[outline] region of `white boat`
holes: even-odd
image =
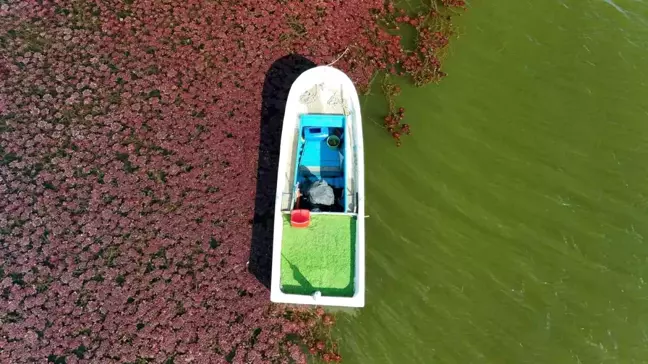
[[[353,82],[345,73],[331,66],[319,66],[303,72],[292,85],[288,96],[282,130],[275,209],[271,285],[271,301],[279,303],[306,304],[329,306],[363,307],[365,299],[365,258],[364,161],[361,113],[358,95]]]

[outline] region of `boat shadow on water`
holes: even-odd
[[[303,56],[292,54],[276,60],[267,71],[262,92],[262,98],[256,191],[249,264],[248,270],[266,287],[270,289],[273,243],[274,203],[277,185],[277,177],[282,127],[287,98],[292,84],[301,73],[317,65]]]

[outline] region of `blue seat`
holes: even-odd
[[[339,151],[328,147],[325,140],[305,141],[300,164],[306,167],[318,167],[322,168],[331,167],[341,167],[341,160]]]
[[[302,114],[300,117],[300,124],[301,128],[311,126],[326,128],[327,127],[332,128],[343,128],[345,121],[345,115],[339,114]]]
[[[344,177],[333,177],[329,178],[323,178],[329,185],[335,188],[343,188],[344,186],[345,181]]]

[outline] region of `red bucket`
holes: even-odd
[[[296,209],[291,211],[291,226],[297,228],[305,228],[309,226],[310,222],[310,211],[306,209]]]

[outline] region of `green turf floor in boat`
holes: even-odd
[[[290,226],[290,215],[284,215],[282,247],[281,272],[280,282],[284,293],[303,294],[311,294],[316,291],[320,291],[323,296],[352,296],[354,292],[353,280],[355,272],[355,256],[356,222],[355,217],[344,215],[327,215],[311,214],[311,222],[308,228],[294,228]]]

